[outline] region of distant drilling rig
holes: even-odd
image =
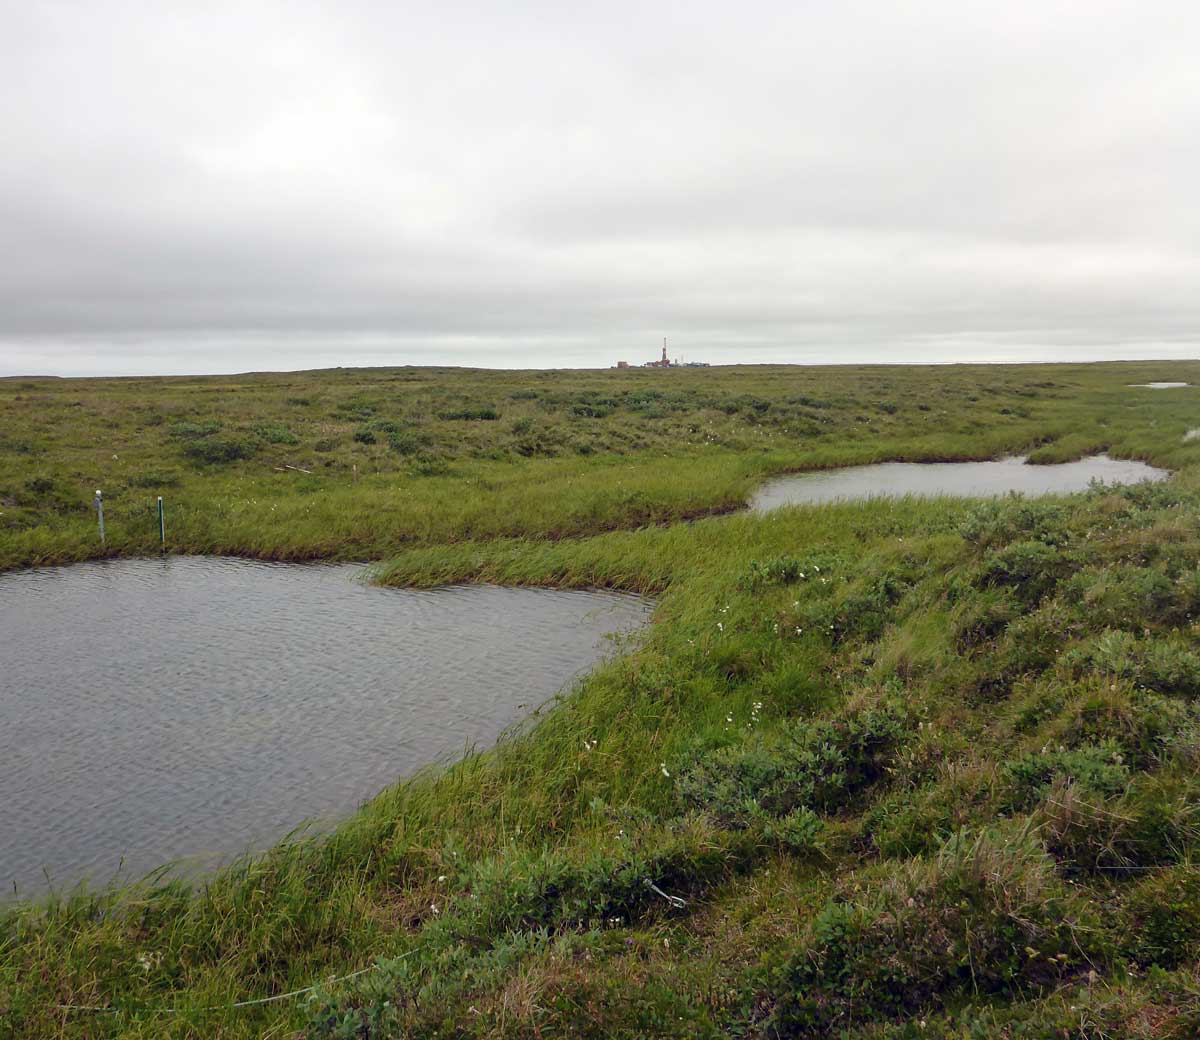
[[[661,358],[643,363],[641,367],[662,368],[697,367],[709,367],[705,362],[690,362],[686,364],[677,358],[673,361],[668,357],[667,348],[667,340],[664,336],[663,341]],[[614,367],[621,369],[630,368],[628,361],[618,361]]]

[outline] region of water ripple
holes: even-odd
[[[130,877],[181,857],[205,865],[272,841],[307,819],[341,817],[389,783],[433,761],[493,742],[501,731],[595,663],[606,650],[605,634],[634,629],[648,617],[646,601],[613,593],[472,587],[419,591],[374,588],[355,581],[359,567],[271,564],[229,559],[175,557],[37,569],[0,576],[0,880],[32,895],[44,886],[43,867],[56,885],[109,880],[123,860]]]

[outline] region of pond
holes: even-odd
[[[981,462],[937,463],[886,463],[802,473],[768,481],[752,496],[751,509],[760,513],[784,506],[858,500],[878,497],[925,496],[992,497],[1015,491],[1032,497],[1086,490],[1093,479],[1112,485],[1165,479],[1170,473],[1138,461],[1112,459],[1103,454],[1067,463],[1051,465],[1031,465],[1021,456]]]
[[[0,574],[0,885],[31,897],[46,889],[45,870],[56,889],[84,879],[133,878],[175,859],[184,871],[208,868],[243,852],[267,846],[305,821],[341,818],[387,785],[424,765],[486,745],[602,658],[616,633],[629,633],[647,622],[651,606],[639,597],[611,593],[470,586],[418,591],[375,587],[358,580],[363,567],[272,564],[220,558],[171,557],[81,564]]]

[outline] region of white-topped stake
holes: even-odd
[[[158,517],[160,532],[160,543],[165,549],[165,522],[163,500],[162,496],[158,496],[157,501]]]
[[[105,528],[103,506],[102,491],[98,488],[95,493],[94,503],[98,516],[99,534],[102,547],[106,544]]]

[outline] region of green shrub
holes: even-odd
[[[376,436],[373,430],[364,426],[354,431],[353,438],[355,442],[369,445],[377,442]]]
[[[774,975],[775,1005],[768,1034],[779,1038],[835,1035],[855,1023],[917,1014],[962,996],[1004,993],[1009,997],[1046,990],[1085,967],[1100,954],[1094,923],[1081,900],[1059,881],[1052,861],[1030,831],[1011,828],[954,835],[930,859],[911,861],[890,872],[874,890],[829,902],[808,927],[799,951]]]
[[[298,444],[301,440],[286,426],[279,423],[263,424],[256,427],[255,434],[267,443],[293,445]]]
[[[409,456],[417,455],[432,444],[432,438],[427,434],[407,430],[397,429],[388,433],[388,443],[391,448],[402,455]]]
[[[129,483],[130,487],[151,489],[158,488],[176,487],[181,483],[179,475],[157,471],[150,471],[138,475],[131,479]]]
[[[801,853],[819,849],[825,825],[819,816],[808,807],[802,806],[793,810],[782,818],[768,822],[764,828],[764,837],[778,842],[786,849],[795,853]]]
[[[1014,618],[1008,627],[994,659],[996,669],[1010,678],[1044,671],[1055,665],[1061,655],[1062,649],[1073,632],[1070,618],[1066,610],[1053,600],[1038,609]]]
[[[349,419],[363,422],[373,417],[376,412],[376,406],[373,402],[357,401],[347,401],[337,405],[334,410],[335,418]]]
[[[442,476],[451,473],[451,467],[447,461],[437,455],[422,452],[412,457],[412,471],[415,475],[425,477]]]
[[[747,827],[761,818],[782,818],[801,808],[825,811],[844,803],[849,797],[881,777],[910,725],[904,712],[899,707],[887,706],[857,710],[842,718],[818,722],[791,722],[767,742],[732,746],[708,752],[697,752],[675,767],[676,791],[682,809],[704,812],[725,827]]]
[[[257,442],[247,437],[227,436],[223,437],[208,436],[185,443],[184,454],[195,461],[207,464],[222,464],[252,457],[258,448]]]
[[[1168,969],[1200,959],[1200,868],[1192,864],[1180,864],[1139,880],[1124,897],[1125,929],[1128,939],[1128,953],[1143,965],[1155,965]]]
[[[1108,799],[1088,793],[1077,785],[1062,781],[1051,786],[1039,808],[1048,849],[1067,867],[1086,872],[1109,872],[1120,878],[1143,869],[1175,863],[1185,856],[1200,834],[1200,805],[1193,782],[1182,783],[1168,778],[1160,779],[1142,774],[1133,780],[1123,795]]]
[[[1002,546],[1018,540],[1031,540],[1052,546],[1062,546],[1070,540],[1067,528],[1068,507],[1049,502],[1010,498],[990,500],[975,507],[961,525],[960,532],[966,541],[984,548]]]
[[[1010,788],[1007,801],[1011,808],[1026,808],[1045,795],[1054,783],[1062,781],[1074,783],[1080,791],[1104,797],[1119,794],[1125,790],[1130,778],[1130,771],[1124,763],[1120,749],[1111,745],[1086,745],[1028,754],[1003,766]]]
[[[807,612],[810,626],[827,635],[835,645],[854,639],[869,641],[879,638],[893,615],[893,609],[910,587],[908,583],[893,575],[885,573],[855,584],[842,594],[840,599],[831,603],[822,603]]]
[[[741,836],[720,833],[705,826],[695,825],[670,831],[653,830],[653,841],[645,834],[629,839],[617,850],[596,850],[576,856],[563,852],[533,854],[517,857],[507,855],[475,863],[465,868],[458,880],[461,894],[454,904],[456,933],[488,936],[540,928],[556,929],[628,923],[644,915],[670,912],[674,906],[651,886],[679,899],[688,897],[721,880],[753,854],[753,843]]]
[[[1192,697],[1200,695],[1200,656],[1183,640],[1177,637],[1157,639],[1141,639],[1128,632],[1108,630],[1081,647],[1074,648],[1064,656],[1064,666],[1076,675],[1086,674],[1089,670],[1128,680],[1144,689],[1164,693],[1175,693]]]
[[[746,572],[739,580],[739,587],[748,590],[774,585],[787,585],[806,580],[819,580],[823,574],[828,576],[841,561],[831,554],[825,553],[803,558],[783,556],[761,561],[752,559]]]
[[[1162,573],[1154,569],[1113,564],[1099,568],[1093,568],[1076,575],[1064,584],[1062,591],[1063,598],[1081,608],[1091,622],[1097,626],[1129,628],[1164,620],[1165,610],[1172,601],[1175,590],[1174,584]]]
[[[439,413],[438,418],[447,421],[494,421],[499,418],[499,414],[493,407],[477,407],[475,408],[467,408]]]
[[[223,426],[220,422],[212,420],[201,423],[181,420],[171,424],[168,430],[169,435],[176,439],[187,441],[207,437],[219,431]]]
[[[930,853],[951,836],[966,827],[979,827],[994,813],[995,770],[972,760],[946,762],[933,781],[915,789],[905,786],[875,803],[863,816],[863,831],[882,855],[890,857],[908,857]]]
[[[615,409],[603,405],[590,403],[579,403],[572,406],[572,414],[579,417],[594,418],[604,418],[612,414]]]
[[[1051,729],[1050,740],[1073,747],[1089,743],[1106,743],[1119,748],[1131,768],[1150,769],[1171,761],[1191,768],[1197,761],[1200,739],[1200,702],[1179,700],[1150,692],[1128,689],[1104,683],[1075,702],[1065,717]]]
[[[1016,599],[1027,606],[1035,604],[1055,588],[1059,581],[1069,574],[1073,566],[1071,559],[1056,547],[1040,541],[1025,540],[988,552],[975,579],[978,588],[1008,588]]]

